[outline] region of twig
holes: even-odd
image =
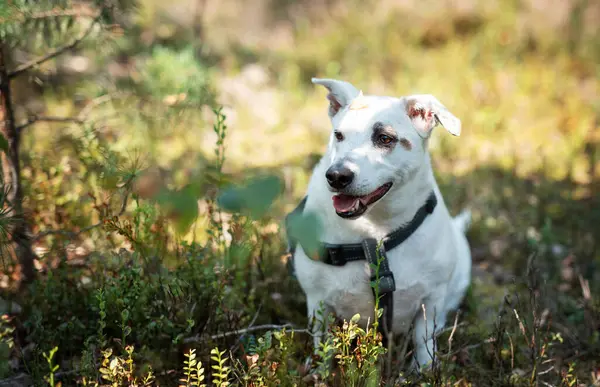
[[[448,352],[451,352],[452,346],[453,337],[458,325],[458,320],[460,312],[458,311],[457,311],[451,333],[448,339]]]
[[[83,233],[87,232],[102,225],[104,221],[100,221],[92,225],[85,227],[80,230],[76,232],[64,230],[48,230],[41,232],[36,235],[32,237],[32,241],[36,241],[47,236],[52,235],[62,235],[74,239]],[[129,189],[125,193],[122,204],[117,216],[121,216],[125,211],[128,203]]]
[[[249,325],[248,324],[248,328],[250,328],[253,326],[257,319],[260,313],[263,303],[261,302],[258,307]],[[239,341],[238,339],[236,342],[237,343],[234,343],[230,349],[230,352],[233,351]]]
[[[15,376],[5,379],[0,379],[0,387],[11,387],[16,385],[20,386],[21,385],[29,385],[32,381],[30,376],[24,373],[22,373]]]
[[[13,16],[0,18],[0,23],[19,22],[25,22],[30,20],[65,17],[93,17],[97,16],[97,12],[90,7],[83,5],[77,6],[70,9],[62,9],[58,7],[51,10],[31,13],[25,12],[18,12]]]
[[[93,108],[94,108],[113,99],[116,93],[108,93],[93,99],[87,104],[82,109],[76,117],[81,121],[85,121],[88,117]]]
[[[262,308],[263,303],[261,302],[258,307],[256,312],[251,321],[248,327],[252,327],[256,321]]]
[[[591,292],[588,280],[584,279],[582,275],[580,273],[578,277],[582,290],[582,294],[583,298],[587,301],[591,301],[592,299]]]
[[[114,93],[112,93],[103,95],[92,100],[75,116],[69,117],[43,116],[32,116],[24,123],[16,127],[16,131],[21,131],[38,122],[72,123],[75,123],[81,125],[85,123],[89,116],[93,108],[109,101],[114,97]]]
[[[38,12],[30,14],[23,15],[23,20],[39,19],[61,17],[94,17],[98,14],[90,8],[79,7],[79,9],[65,9],[53,10],[42,12]]]
[[[553,370],[555,369],[554,365],[551,366],[551,367],[544,371],[538,373],[538,375],[543,375],[548,373]]]
[[[514,347],[512,339],[510,335],[511,334],[507,332],[507,335],[509,340],[511,356],[511,369],[514,369]]]
[[[393,349],[393,332],[389,331],[391,332],[386,332],[387,336],[387,348],[388,346],[387,351],[385,371],[385,380],[389,380],[391,379],[392,371]]]
[[[490,337],[482,342],[473,344],[466,346],[462,347],[459,349],[453,352],[443,356],[447,358],[453,358],[451,357],[458,354],[462,351],[467,351],[469,350],[478,348],[485,344],[487,344],[492,343],[496,341],[495,338]]]
[[[34,116],[29,118],[26,122],[16,127],[17,131],[20,131],[38,122],[46,122],[67,123],[72,123],[83,124],[84,122],[83,120],[77,117],[66,117],[44,116]]]
[[[241,335],[252,332],[263,330],[279,330],[285,328],[292,328],[295,333],[301,333],[312,334],[306,329],[296,329],[293,324],[285,324],[281,325],[273,324],[267,324],[263,325],[259,325],[242,329],[216,334],[206,338],[201,337],[196,335],[197,336],[190,337],[183,340],[184,343],[199,342],[204,342],[210,340],[215,340],[225,338],[231,336]]]
[[[533,343],[530,343],[530,341],[527,335],[524,324],[523,323],[521,320],[517,311],[514,307],[513,310],[513,311],[517,320],[518,321],[520,330],[524,337],[527,342],[527,343],[531,348],[533,345]]]
[[[97,15],[93,20],[88,28],[84,32],[81,36],[77,38],[69,44],[65,45],[54,50],[43,56],[36,58],[21,65],[11,72],[8,73],[8,78],[10,79],[14,78],[36,66],[56,57],[66,51],[76,48],[82,41],[88,37],[98,22],[101,15]]]

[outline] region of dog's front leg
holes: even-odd
[[[313,337],[314,349],[315,355],[320,348],[320,344],[325,340],[327,331],[329,327],[329,316],[332,311],[331,308],[326,305],[323,300],[317,298],[307,297],[308,315],[310,330]]]
[[[425,300],[421,305],[421,309],[417,314],[414,323],[413,341],[416,353],[415,358],[415,368],[420,369],[424,367],[428,369],[433,365],[435,358],[436,344],[435,342],[437,334],[442,330],[445,324],[446,315],[446,311],[444,307],[443,300],[435,302]]]

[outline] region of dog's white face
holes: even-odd
[[[346,82],[326,79],[313,79],[313,83],[320,84],[328,88],[329,112],[333,129],[331,134],[328,151],[328,168],[325,176],[329,189],[333,194],[333,205],[340,218],[356,219],[386,197],[389,192],[408,183],[425,161],[427,140],[435,126],[442,124],[451,134],[460,135],[460,121],[455,117],[432,95],[416,95],[398,98],[375,96],[365,96],[353,86]]]

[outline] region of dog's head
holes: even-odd
[[[461,121],[453,115],[432,95],[413,95],[399,98],[376,96],[366,96],[351,84],[343,81],[313,78],[312,82],[328,88],[329,112],[333,128],[330,139],[328,153],[329,159],[325,177],[330,191],[334,192],[333,205],[338,215],[344,218],[355,219],[361,216],[372,206],[384,198],[389,191],[407,185],[427,159],[427,140],[436,126],[441,125],[452,134],[456,136],[460,135]]]

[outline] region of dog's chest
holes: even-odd
[[[356,314],[360,314],[362,323],[373,322],[374,314],[374,301],[373,292],[370,284],[371,271],[369,265],[366,261],[351,262],[343,266],[334,266],[311,260],[300,248],[296,255],[296,270],[298,279],[308,296],[321,300],[334,311],[338,318],[348,320]],[[418,267],[409,263],[412,258],[403,255],[406,249],[399,247],[387,253],[391,269],[394,273],[396,288],[394,295],[394,330],[402,332],[409,328],[411,323],[428,288],[427,276],[423,277],[423,266]]]

